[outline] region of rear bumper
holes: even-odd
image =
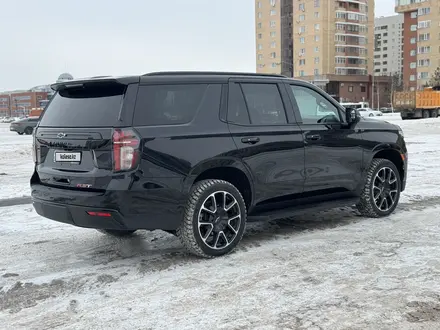
[[[167,230],[176,230],[180,224],[183,214],[184,198],[176,200],[174,192],[157,190],[155,193],[130,191],[111,191],[104,193],[100,193],[84,191],[75,191],[44,186],[40,184],[32,184],[32,199],[34,208],[38,214],[49,219],[64,223],[86,228],[122,230],[134,230],[141,229],[154,230],[158,229]],[[89,215],[89,212],[109,213],[105,216]],[[169,198],[164,197],[167,193]]]

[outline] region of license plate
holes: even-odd
[[[81,160],[81,153],[79,152],[56,152],[55,155],[55,162],[80,162]]]

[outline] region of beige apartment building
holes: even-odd
[[[436,69],[440,66],[440,1],[436,0],[397,0],[395,11],[404,15],[403,32],[403,79],[406,89],[414,90],[423,88],[424,85],[428,83]]]
[[[372,77],[374,69],[374,0],[255,0],[257,72],[266,73],[292,73],[291,76],[313,82],[341,101],[350,102],[370,101],[372,96]],[[377,87],[388,82],[387,77],[377,77],[376,82]]]

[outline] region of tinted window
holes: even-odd
[[[31,122],[36,122],[40,119],[38,118],[28,118],[28,121]]]
[[[249,114],[247,109],[246,104],[240,85],[238,83],[234,83],[230,85],[229,91],[228,110],[228,121],[232,123],[245,125],[249,125],[250,121]]]
[[[140,86],[136,103],[134,122],[135,125],[147,126],[152,125],[172,125],[189,123],[193,120],[204,98],[208,88],[209,84],[183,84],[179,85],[158,85]]]
[[[116,123],[121,109],[125,87],[120,85],[95,84],[77,88],[71,88],[59,91],[55,95],[46,109],[40,122],[40,126],[59,127],[111,127]]]
[[[266,125],[287,124],[287,120],[283,103],[277,84],[246,84],[241,84],[250,117],[251,124],[258,125]]]
[[[329,101],[323,96],[317,92],[309,88],[300,86],[290,85],[304,124],[310,123],[314,124],[319,123],[336,123],[340,122],[338,109]]]

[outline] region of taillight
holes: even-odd
[[[113,169],[115,172],[126,171],[131,170],[137,167],[139,160],[139,150],[140,140],[136,133],[129,129],[114,129],[113,134]]]
[[[36,143],[36,139],[34,135],[33,139],[32,148],[32,152],[33,162],[36,163],[37,163],[37,156]]]

